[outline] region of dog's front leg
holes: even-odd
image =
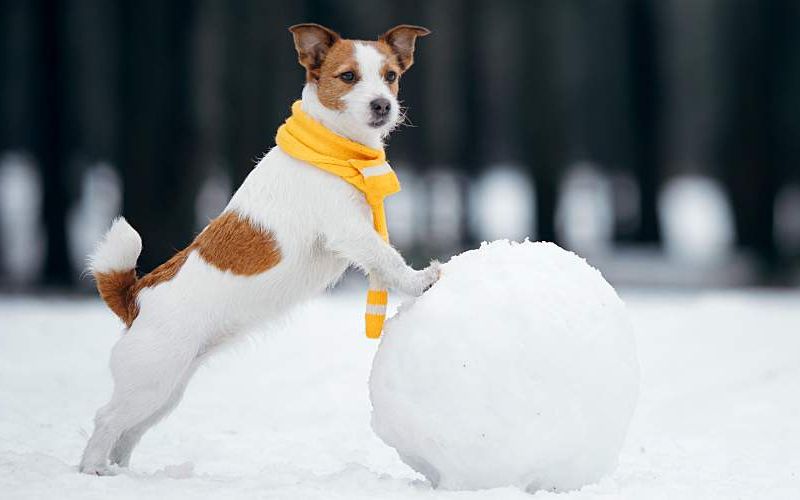
[[[329,249],[341,255],[357,266],[361,268],[371,276],[371,282],[379,283],[414,296],[420,295],[438,280],[440,273],[440,264],[434,260],[426,269],[418,271],[407,265],[400,253],[385,241],[381,237],[367,220],[359,218],[354,221],[352,217],[348,223],[342,224],[340,219],[337,229],[326,233],[326,239]]]

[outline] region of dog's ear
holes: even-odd
[[[413,63],[413,58],[415,47],[416,38],[425,36],[431,33],[429,29],[423,27],[411,25],[399,25],[389,30],[378,39],[387,44],[396,55],[403,71],[407,70]]]
[[[312,23],[296,24],[290,27],[289,31],[293,34],[295,46],[298,56],[299,63],[306,68],[308,76],[318,78],[318,71],[321,66],[325,56],[328,51],[340,38],[339,34],[321,25]]]

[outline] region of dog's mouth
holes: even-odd
[[[389,120],[388,117],[381,117],[383,118],[378,118],[368,122],[368,125],[373,128],[379,128],[387,124]]]

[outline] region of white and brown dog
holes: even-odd
[[[112,350],[110,364],[115,386],[111,400],[97,412],[94,431],[88,442],[79,467],[81,472],[102,475],[111,473],[115,466],[128,466],[132,451],[144,433],[177,406],[188,382],[202,361],[220,345],[260,323],[280,316],[293,305],[333,285],[350,265],[357,266],[386,285],[408,294],[419,295],[439,278],[439,269],[436,263],[419,272],[408,266],[400,254],[376,233],[365,197],[351,185],[274,147],[258,163],[221,213],[189,245],[151,273],[137,278],[135,266],[142,247],[139,235],[122,217],[116,220],[90,259],[90,270],[94,274],[100,294],[112,310],[125,322],[127,329]],[[302,110],[336,134],[373,148],[380,148],[385,137],[398,124],[401,115],[397,99],[400,75],[412,65],[416,38],[428,34],[425,28],[403,25],[391,29],[375,41],[351,41],[318,24],[303,24],[290,27],[301,65],[306,68],[306,82],[302,92]]]

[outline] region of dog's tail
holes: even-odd
[[[122,217],[118,217],[114,221],[102,240],[88,259],[88,269],[95,278],[99,294],[111,310],[129,326],[136,315],[136,299],[133,289],[137,281],[136,264],[142,248],[141,237],[131,225]]]

